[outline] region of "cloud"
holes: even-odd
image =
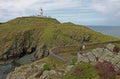
[[[19,16],[34,15],[38,12],[39,8],[43,8],[51,16],[56,16],[54,17],[62,20],[64,20],[62,21],[68,20],[64,18],[75,18],[74,22],[77,19],[81,19],[80,22],[82,22],[82,18],[86,23],[87,24],[89,20],[91,22],[98,21],[97,24],[99,21],[103,22],[103,24],[108,22],[108,24],[113,21],[115,22],[116,21],[117,24],[120,24],[120,23],[117,23],[118,21],[116,20],[120,20],[120,0],[0,0],[0,21],[6,21]],[[69,19],[71,21],[73,21],[73,19]],[[61,18],[62,16],[62,19]]]
[[[0,7],[1,9],[14,11],[18,12],[16,11],[23,11],[27,9],[30,10],[28,9],[33,9],[42,7],[46,9],[47,10],[53,10],[57,9],[68,8],[76,7],[79,5],[75,5],[80,3],[80,1],[76,0],[75,1],[71,0],[12,0],[14,1],[8,0],[0,0],[0,4],[1,2]]]
[[[105,1],[102,0],[98,2],[93,0],[93,4],[92,2],[91,7],[97,11],[101,12],[101,13],[114,16],[115,14],[115,16],[118,15],[119,17],[120,11],[120,0],[103,0]]]
[[[12,1],[8,0],[4,1],[6,0],[1,0],[0,2],[1,4],[0,5],[1,9],[6,9],[4,10],[8,9],[6,10],[17,11],[22,11],[26,9],[32,5],[33,4],[37,2],[39,0],[28,0],[30,1],[26,0],[14,0]]]
[[[52,0],[52,1],[48,3],[49,2],[47,2],[43,4],[41,4],[42,7],[47,10],[52,10],[61,9],[70,8],[74,8],[80,6],[77,4],[82,4],[80,2],[82,1],[74,0]],[[39,4],[39,3],[38,2],[38,4]]]
[[[0,18],[4,18],[3,17],[7,19],[7,18],[11,17],[15,17],[20,16],[29,15],[33,13],[33,16],[37,11],[38,9],[42,7],[43,9],[48,10],[55,10],[69,8],[74,8],[79,6],[78,3],[79,5],[81,1],[79,0],[11,0],[13,1],[9,0],[0,0]],[[8,15],[9,13],[9,17]]]
[[[105,22],[104,20],[104,23],[111,24],[112,25],[114,25],[112,24],[117,25],[115,24],[120,25],[120,22],[117,20],[120,20],[120,0],[98,0],[100,1],[96,0],[92,0],[91,4],[90,2],[90,7],[94,10],[100,14],[104,15],[101,17],[106,17],[107,18]]]

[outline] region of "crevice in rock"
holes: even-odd
[[[37,41],[38,43],[37,38],[36,36],[38,35],[34,35],[34,31],[32,30],[27,30],[29,31],[25,31],[24,33],[18,33],[15,37],[13,41],[13,42],[10,47],[4,54],[0,56],[0,62],[6,62],[7,61],[10,63],[15,60],[24,56],[28,54],[30,54],[34,52],[35,52],[35,51],[37,47]],[[10,60],[11,60],[13,61],[8,61]]]

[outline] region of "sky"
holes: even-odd
[[[61,22],[72,22],[77,24],[88,25],[106,26],[120,26],[120,0],[0,0],[0,22],[4,22],[8,21],[17,17],[25,16],[29,16],[38,14],[40,8],[42,8],[44,11],[44,15],[48,14],[47,15],[57,19]]]

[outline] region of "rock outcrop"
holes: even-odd
[[[21,32],[17,34],[16,35],[10,47],[8,47],[10,48],[6,50],[6,52],[1,55],[0,56],[0,64],[10,63],[14,61],[19,58],[23,57],[24,55],[34,53],[34,56],[37,58],[42,58],[49,55],[49,52],[46,45],[40,46],[42,47],[38,46],[38,41],[40,40],[39,37],[40,39],[39,31],[36,31],[34,28],[33,30],[29,30],[22,33]]]
[[[52,79],[52,77],[58,77],[58,73],[54,70],[50,69],[51,70],[44,70],[44,67],[46,63],[41,63],[43,64],[40,63],[35,65],[31,65],[27,66],[29,65],[19,67],[14,69],[16,70],[14,71],[9,74],[8,75],[6,79],[30,79],[34,78],[47,79]]]
[[[85,43],[92,43],[110,41],[117,40],[119,39],[108,36],[102,34],[94,31],[86,27],[85,26],[68,23],[63,23],[63,24],[58,21],[57,20],[53,18],[42,17],[38,17],[32,16],[34,17],[25,17],[17,18],[2,24],[0,24],[1,28],[0,29],[0,60],[1,62],[4,61],[8,63],[7,60],[9,60],[9,62],[12,62],[14,58],[18,58],[23,56],[26,54],[32,53],[35,52],[35,57],[38,58],[43,58],[43,57],[48,55],[49,54],[48,49],[49,49],[56,46],[62,46],[79,45]],[[100,39],[104,37],[104,40],[100,40]],[[43,47],[42,45],[43,43]],[[45,49],[44,47],[45,45]]]
[[[107,47],[108,48],[98,48],[91,50],[93,51],[87,52],[82,54],[82,53],[77,54],[78,56],[78,61],[77,59],[78,64],[80,62],[88,62],[94,64],[95,64],[99,61],[104,61],[105,60],[111,62],[114,66],[116,71],[119,71],[120,69],[120,53],[116,54],[114,54],[111,50],[113,49],[114,45],[110,44],[108,44]],[[112,47],[108,47],[109,45]]]
[[[6,79],[25,79],[34,78],[42,73],[40,71],[44,68],[42,67],[46,64],[44,62],[43,64],[39,64],[27,66],[23,66],[16,68],[15,67],[15,72],[11,72],[7,77]],[[26,69],[24,69],[25,67]],[[27,67],[28,68],[26,68],[26,67]],[[17,72],[17,73],[16,74],[16,72]]]
[[[29,31],[25,31],[23,34],[21,33],[16,34],[16,36],[13,41],[12,45],[10,47],[5,53],[0,56],[0,61],[5,61],[9,62],[9,63],[13,61],[14,59],[19,58],[27,54],[33,53],[36,49],[37,45],[37,40],[35,35],[33,34],[35,34],[34,31],[35,30],[27,30]],[[12,61],[9,61],[10,60]]]
[[[43,58],[49,55],[49,51],[47,45],[43,44],[41,47],[37,47],[36,51],[35,52],[35,57],[38,58]]]
[[[109,44],[105,47],[111,51],[113,51],[115,47],[115,45],[111,44]]]
[[[47,71],[44,71],[42,75],[41,74],[40,79],[52,79],[51,76],[57,76],[58,75],[56,71],[54,70],[49,70],[51,71],[45,70]]]
[[[81,25],[72,24],[66,23],[61,23],[55,19],[51,18],[37,17],[34,16],[30,17],[25,17],[17,18],[13,20],[7,22],[3,24],[0,24],[1,28],[0,29],[0,64],[10,63],[14,61],[16,61],[16,59],[20,59],[19,60],[18,62],[22,61],[23,64],[23,59],[20,58],[27,54],[33,54],[31,55],[37,58],[37,59],[42,58],[49,55],[49,49],[56,46],[66,46],[75,45],[75,48],[81,44],[86,43],[92,43],[101,42],[119,40],[116,38],[112,37],[101,34]],[[40,78],[41,75],[45,75],[38,72],[40,71],[38,70],[42,68],[35,68],[37,67],[34,65],[29,67],[27,66],[25,69],[26,71],[23,69],[16,68],[15,72],[16,71],[18,71],[18,73],[12,72],[13,74],[8,76],[8,79],[21,79],[32,78],[36,77],[36,76]],[[89,53],[88,54],[92,55],[89,57],[87,57],[87,54],[84,54],[80,57],[83,58],[81,61],[83,60],[87,62],[100,60],[98,58],[98,53],[95,57],[93,54]],[[58,59],[63,60],[62,58],[55,55],[54,54],[54,59],[55,57]],[[52,73],[55,71],[45,71],[48,73]],[[72,46],[70,49],[74,49]],[[94,56],[94,59],[92,59],[92,56]],[[19,68],[23,68],[25,67],[21,67]],[[105,50],[108,51],[110,50]],[[96,46],[95,44],[94,46]],[[66,50],[65,48],[64,50]],[[59,51],[58,49],[57,51]]]

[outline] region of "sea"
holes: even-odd
[[[120,26],[87,26],[90,28],[98,32],[100,32],[104,34],[116,37],[120,38]]]

